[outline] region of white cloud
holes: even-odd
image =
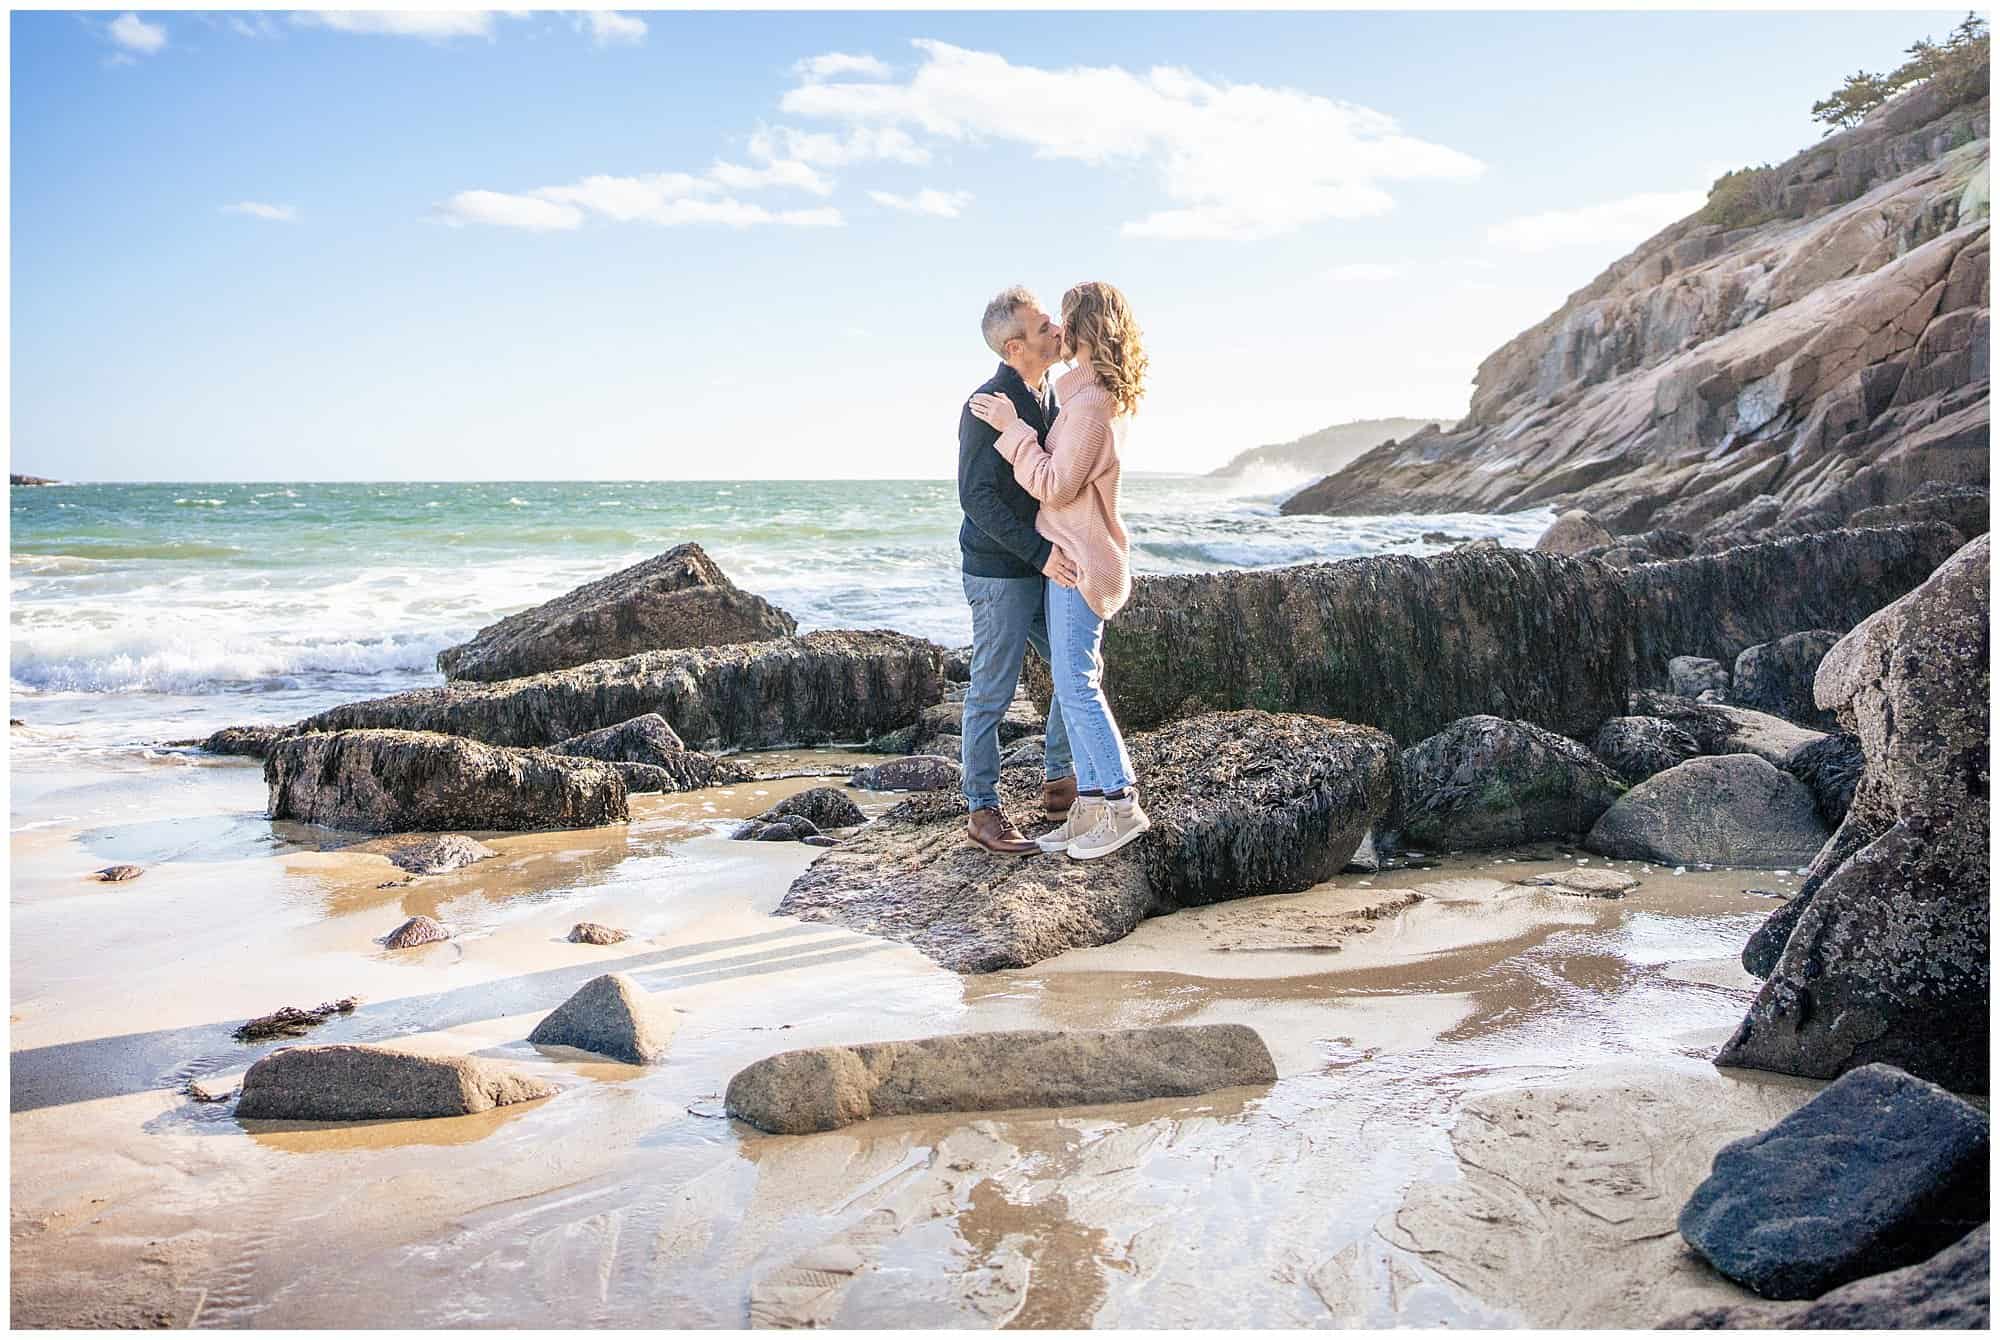
[[[1344,264],[1332,267],[1321,273],[1323,278],[1337,282],[1384,282],[1401,277],[1402,267],[1393,264],[1360,262]]]
[[[302,26],[319,26],[345,33],[419,37],[434,40],[471,36],[492,38],[494,31],[494,12],[479,10],[437,11],[386,11],[318,11],[296,12],[291,15],[292,22]]]
[[[115,43],[126,50],[143,54],[153,54],[167,46],[167,33],[164,26],[146,23],[133,12],[126,12],[107,24],[107,32]]]
[[[1584,207],[1519,216],[1488,227],[1488,242],[1524,252],[1542,252],[1575,245],[1633,245],[1700,208],[1708,198],[1705,190],[1679,192],[1643,193]]]
[[[928,188],[919,191],[912,197],[871,189],[867,194],[876,203],[893,209],[949,219],[957,218],[965,207],[971,203],[973,196],[967,191],[946,192]]]
[[[1393,118],[1359,105],[1288,89],[1211,83],[1185,70],[1158,67],[1141,76],[1117,67],[1045,68],[1015,65],[998,55],[919,38],[923,62],[906,83],[808,82],[785,93],[781,106],[785,113],[876,129],[908,127],[927,136],[962,143],[997,140],[1029,145],[1038,156],[1101,165],[1136,162],[1152,168],[1173,206],[1126,222],[1124,234],[1137,237],[1258,239],[1289,232],[1316,221],[1381,214],[1394,205],[1383,183],[1426,179],[1462,181],[1478,178],[1485,166],[1467,154],[1402,133]]]
[[[274,222],[296,222],[298,217],[296,207],[288,205],[279,205],[253,201],[242,201],[223,206],[221,211]]]
[[[235,32],[242,36],[254,38],[267,38],[279,36],[280,29],[267,13],[254,13],[246,15],[231,15],[227,17],[228,26]]]
[[[853,76],[866,79],[888,79],[891,73],[887,65],[870,55],[831,52],[799,60],[793,67],[793,73],[806,80],[814,82],[846,76]]]
[[[574,230],[583,223],[583,211],[573,206],[533,197],[481,190],[458,192],[440,207],[440,220],[454,226],[475,223],[537,231]]]
[[[832,194],[834,184],[809,164],[795,160],[779,160],[768,162],[764,167],[752,168],[718,160],[711,168],[710,178],[721,186],[739,190],[752,190],[770,187],[787,187],[823,196]]]
[[[643,19],[615,11],[585,11],[581,19],[588,27],[595,43],[601,47],[617,44],[636,44],[643,43],[649,28]]]
[[[440,217],[449,224],[477,223],[542,231],[576,229],[591,215],[616,223],[644,222],[662,226],[709,224],[740,228],[764,225],[800,227],[838,227],[844,222],[838,209],[772,210],[728,196],[718,181],[683,173],[669,173],[635,177],[593,176],[569,185],[541,188],[525,195],[478,190],[460,192],[440,207]]]
[[[808,132],[785,126],[760,128],[749,141],[750,154],[767,161],[793,160],[824,168],[839,168],[866,161],[889,161],[923,166],[931,161],[931,152],[919,145],[908,133],[898,128],[854,127],[843,136],[822,132]]]

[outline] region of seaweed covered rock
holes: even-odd
[[[557,1093],[555,1086],[476,1058],[423,1056],[371,1045],[333,1044],[285,1047],[257,1061],[246,1073],[235,1115],[241,1119],[333,1121],[379,1120],[462,1116]]]
[[[1726,696],[1730,687],[1731,671],[1721,662],[1709,657],[1680,655],[1668,659],[1668,679],[1673,694],[1697,700],[1707,690],[1718,690]]]
[[[1830,731],[1837,725],[1833,712],[1816,707],[1813,698],[1814,678],[1821,660],[1839,639],[1841,634],[1823,628],[1800,632],[1747,648],[1736,658],[1729,695],[1733,704],[1767,712],[1797,724]]]
[[[1858,736],[1843,731],[1827,735],[1790,752],[1784,767],[1813,790],[1823,821],[1836,829],[1846,818],[1866,762]]]
[[[857,769],[850,776],[848,786],[858,789],[881,791],[942,791],[956,789],[961,781],[958,762],[941,755],[919,754]]]
[[[657,713],[647,713],[616,724],[569,738],[547,746],[550,753],[592,758],[608,762],[630,762],[664,767],[675,757],[685,752],[687,747],[666,720]]]
[[[1147,916],[1185,906],[1256,894],[1300,891],[1338,872],[1391,803],[1399,760],[1392,740],[1378,731],[1310,716],[1238,712],[1194,717],[1128,740],[1152,830],[1132,845],[1102,861],[1076,862],[1054,857],[1002,858],[965,841],[964,801],[953,791],[913,797],[867,826],[796,878],[776,911],[911,943],[949,969],[970,972],[1025,966],[1072,948],[1118,940]],[[1031,770],[1013,769],[1000,776],[1002,806],[1021,819],[1032,809],[1041,778]]]
[[[352,730],[296,736],[282,741],[265,761],[270,816],[343,829],[374,832],[435,831],[464,828],[493,831],[576,829],[627,820],[626,788],[611,765],[528,750],[497,748],[459,737],[398,730]]]
[[[1723,1274],[1768,1299],[1808,1299],[1865,1276],[1917,1263],[1957,1240],[1987,1217],[1990,1142],[1987,1117],[1967,1102],[1889,1065],[1868,1065],[1847,1073],[1770,1129],[1722,1148],[1709,1175],[1679,1213],[1679,1229],[1689,1244]]]
[[[1602,814],[1584,841],[1588,851],[1616,859],[1634,859],[1670,865],[1706,864],[1789,870],[1809,863],[1828,837],[1812,793],[1799,781],[1752,754],[1694,758],[1660,773],[1633,788]]]
[[[221,755],[246,756],[262,759],[267,757],[277,742],[298,733],[298,727],[291,725],[253,725],[226,727],[213,733],[202,742],[201,747],[208,752]]]
[[[1838,643],[1821,664],[1815,690],[1819,705],[1834,709],[1859,738],[1865,762],[1849,813],[1784,916],[1792,924],[1764,985],[1717,1062],[1823,1078],[1878,1060],[1955,1090],[1985,1092],[1989,1083],[1990,1002],[1989,549],[1984,536],[1970,543],[1917,590],[1886,607]]]
[[[498,855],[493,849],[461,834],[444,834],[400,847],[390,853],[388,859],[397,866],[413,874],[428,875],[447,873]]]
[[[1473,850],[1512,846],[1535,840],[1574,837],[1586,832],[1622,793],[1625,784],[1591,753],[1575,742],[1529,723],[1472,715],[1403,752],[1405,810],[1402,837],[1407,845],[1427,850]]]
[[[1700,744],[1685,731],[1671,722],[1658,717],[1622,716],[1611,718],[1601,726],[1592,741],[1593,754],[1625,783],[1635,784],[1702,753]]]
[[[443,650],[436,662],[448,680],[501,681],[654,650],[707,647],[791,637],[797,627],[791,616],[759,597],[738,589],[697,544],[688,543],[483,628],[468,642]]]
[[[434,731],[506,746],[543,746],[655,712],[693,748],[712,751],[865,740],[909,723],[943,696],[942,651],[929,641],[886,631],[827,631],[769,641],[644,653],[491,684],[463,682],[344,705],[307,719],[302,729],[324,731],[371,728]]]
[[[1239,1023],[1100,1031],[1026,1030],[963,1034],[792,1051],[765,1058],[736,1073],[726,1089],[727,1114],[769,1133],[801,1135],[831,1130],[875,1117],[927,1113],[1058,1108],[1200,1094],[1222,1088],[1273,1083],[1278,1077],[1268,1049],[1255,1031]]]

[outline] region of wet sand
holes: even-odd
[[[383,853],[406,838],[325,848],[326,836],[267,821],[255,764],[181,757],[33,792],[36,813],[77,817],[13,833],[12,1299],[16,1324],[264,1326],[1003,1326],[1649,1325],[1682,1308],[1747,1296],[1686,1255],[1671,1220],[1716,1149],[1801,1103],[1816,1087],[1709,1065],[1753,990],[1734,958],[1748,932],[1796,880],[1760,872],[1651,870],[1624,900],[1587,899],[1514,883],[1576,861],[1453,858],[1436,869],[1341,877],[1306,893],[1198,908],[1149,922],[1124,941],[1009,972],[960,979],[904,946],[769,914],[816,848],[728,841],[727,822],[823,779],[764,781],[683,796],[635,798],[632,824],[593,832],[485,837],[500,856],[456,873],[407,881]],[[1269,1041],[1281,1076],[1273,1087],[1106,1108],[889,1119],[810,1137],[767,1137],[724,1119],[719,1094],[743,1064],[788,1047],[980,1029],[1243,1021]],[[557,1097],[464,1119],[337,1125],[243,1122],[183,1091],[193,1078],[221,1089],[273,1044],[237,1045],[227,1032],[246,1016],[353,994],[364,1003],[309,1036],[496,1058],[564,1086]],[[681,1014],[670,1060],[645,1069],[528,1047],[532,1025],[592,974],[626,970]],[[373,940],[417,912],[453,927],[451,942],[390,953]],[[579,919],[628,928],[634,939],[599,948],[562,939]],[[149,866],[139,881],[96,885],[87,872],[121,859]]]

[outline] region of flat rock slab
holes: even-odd
[[[1811,792],[1804,784],[1752,754],[1695,758],[1666,770],[1639,784],[1603,813],[1584,841],[1588,851],[1611,858],[1643,860],[1671,866],[1701,864],[1789,870],[1809,864],[1830,835]]]
[[[497,852],[471,838],[456,834],[438,836],[398,848],[388,855],[392,863],[413,874],[428,875],[447,873],[495,856]]]
[[[728,1114],[774,1135],[825,1132],[879,1116],[1067,1107],[1199,1094],[1223,1088],[1276,1082],[1276,1068],[1262,1039],[1248,1026],[1230,1024],[1088,1032],[1029,1030],[957,1035],[786,1052],[752,1064],[732,1077],[724,1097]]]
[[[655,649],[701,647],[787,637],[796,631],[796,620],[760,597],[737,588],[697,544],[687,543],[481,629],[470,642],[445,649],[437,658],[438,668],[451,680],[502,680]]]
[[[677,1023],[672,1013],[659,1006],[632,978],[622,973],[609,973],[590,980],[536,1026],[527,1039],[537,1046],[566,1046],[639,1066],[664,1060]]]
[[[1746,1304],[1698,1309],[1660,1323],[1660,1329],[1988,1330],[1990,1326],[1990,1227],[1985,1224],[1924,1262],[1842,1285],[1808,1304]]]
[[[421,1056],[370,1045],[335,1044],[283,1048],[258,1061],[245,1075],[236,1116],[242,1119],[332,1121],[400,1119],[460,1116],[554,1095],[556,1086],[474,1058]]]
[[[1563,892],[1595,897],[1619,898],[1641,885],[1637,877],[1608,869],[1579,867],[1572,869],[1530,876],[1520,881],[1523,885],[1551,887]]]
[[[1887,1065],[1868,1065],[1848,1073],[1767,1131],[1735,1142],[1719,1151],[1710,1174],[1679,1213],[1680,1234],[1720,1272],[1770,1299],[1805,1299],[1865,1276],[1913,1264],[1960,1238],[1987,1216],[1990,1135],[1985,1114],[1942,1089]]]
[[[942,650],[929,641],[886,631],[827,631],[766,641],[649,652],[493,683],[459,682],[336,707],[300,723],[303,730],[390,729],[433,731],[505,746],[541,747],[657,712],[693,748],[712,751],[862,741],[908,724],[943,696]]]
[[[1393,741],[1379,731],[1322,718],[1249,711],[1193,717],[1128,740],[1152,830],[1124,850],[1100,861],[1077,862],[1058,855],[1002,858],[967,841],[963,800],[955,793],[915,797],[862,829],[795,879],[776,911],[910,943],[946,967],[967,973],[1025,966],[1067,950],[1119,939],[1150,914],[1257,894],[1298,892],[1337,873],[1392,802],[1397,757]],[[1039,790],[1038,774],[1017,769],[1001,774],[1000,799],[1018,820],[1028,818]],[[1030,832],[1054,826],[1045,819],[1027,825]]]
[[[366,832],[436,831],[463,828],[493,831],[577,829],[622,822],[628,818],[625,786],[611,764],[498,747],[455,736],[400,730],[347,730],[304,734],[279,742],[264,763],[271,817]]]

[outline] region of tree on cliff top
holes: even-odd
[[[1812,105],[1812,118],[1828,123],[1823,135],[1859,124],[1867,114],[1907,89],[1934,80],[1941,80],[1954,100],[1973,94],[1985,86],[1990,57],[1990,36],[1986,21],[1970,11],[1941,44],[1922,38],[1906,50],[1907,61],[1884,76],[1862,71],[1847,76],[1839,90]]]

